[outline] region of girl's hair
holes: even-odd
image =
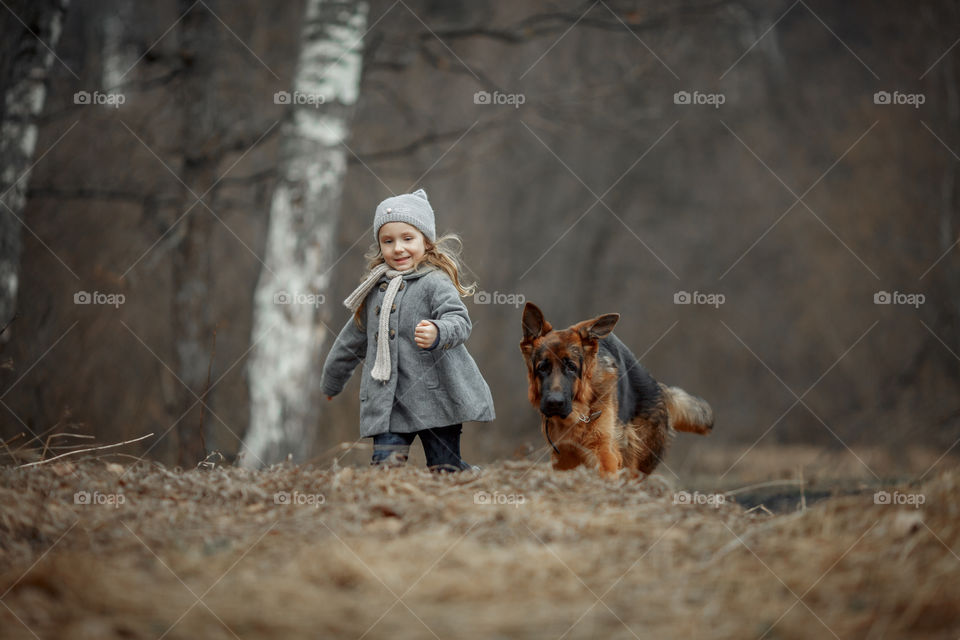
[[[475,292],[477,287],[476,283],[464,284],[460,280],[462,241],[457,234],[450,233],[442,235],[433,243],[424,234],[425,253],[420,263],[415,268],[419,269],[421,265],[428,264],[444,271],[451,279],[461,296],[466,297],[472,296]],[[365,256],[368,260],[367,269],[371,270],[385,261],[378,242],[370,246],[369,252]],[[365,310],[365,300],[354,313],[354,320],[358,328],[364,329],[362,318]]]

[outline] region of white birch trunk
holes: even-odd
[[[317,425],[319,394],[319,351],[328,334],[321,322],[320,306],[324,301],[330,279],[328,271],[334,261],[334,240],[347,160],[343,145],[359,90],[362,60],[362,38],[366,28],[367,4],[354,1],[307,0],[301,48],[290,99],[291,116],[283,133],[278,180],[271,203],[266,242],[265,263],[254,293],[252,339],[255,343],[248,365],[251,414],[239,463],[249,469],[277,462],[292,454],[295,460],[302,461],[310,450]]]
[[[40,35],[47,44],[46,48],[35,35],[24,29],[19,39],[3,44],[7,49],[16,51],[16,60],[6,79],[9,84],[2,91],[3,104],[0,108],[0,207],[0,329],[10,321],[15,312],[19,281],[21,222],[26,202],[26,193],[38,134],[36,119],[41,114],[45,100],[46,88],[45,83],[54,60],[53,50],[59,39],[67,0],[53,0],[33,9],[41,29]],[[8,341],[14,326],[10,326],[0,337],[0,342]]]
[[[113,3],[113,5],[103,18],[102,26],[103,30],[102,59],[102,90],[106,92],[120,91],[128,71],[137,64],[139,57],[137,48],[125,41],[126,25],[131,23],[135,19],[133,15],[133,6],[131,2]]]

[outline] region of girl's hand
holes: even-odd
[[[433,345],[438,335],[438,330],[435,324],[427,320],[423,320],[415,327],[415,343],[423,349],[427,349]]]

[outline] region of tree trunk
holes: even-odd
[[[942,186],[941,233],[941,246],[943,250],[955,252],[957,242],[960,242],[960,232],[957,231],[958,187],[957,175],[960,170],[948,156],[946,160],[945,174]],[[944,62],[945,86],[947,97],[947,119],[949,126],[948,131],[954,141],[960,138],[960,99],[958,95],[957,79],[954,60],[948,57]],[[960,353],[960,301],[954,294],[951,308],[947,312],[950,327],[953,331],[953,344],[955,352]],[[960,273],[955,260],[945,260],[946,277],[944,279],[948,286],[944,290],[956,292],[960,290]],[[960,371],[953,362],[954,371]]]
[[[176,349],[176,370],[181,383],[177,385],[175,412],[178,418],[178,463],[185,468],[193,467],[206,456],[202,434],[203,406],[196,400],[204,393],[209,361],[209,344],[212,333],[210,303],[211,264],[209,252],[215,219],[202,203],[195,202],[213,185],[217,158],[213,151],[217,134],[214,106],[210,88],[215,76],[218,24],[203,3],[181,0],[181,13],[187,11],[180,22],[180,54],[184,69],[178,85],[178,98],[182,111],[181,137],[182,151],[181,179],[185,185],[181,211],[189,211],[180,224],[186,225],[186,230],[173,257],[173,332]],[[209,205],[210,195],[203,199]]]
[[[318,415],[319,351],[328,335],[320,316],[334,259],[333,250],[347,160],[343,145],[359,90],[362,61],[362,37],[366,27],[367,3],[344,0],[308,0],[292,94],[277,99],[289,103],[289,118],[284,126],[277,182],[271,204],[266,243],[265,267],[261,272],[254,298],[252,339],[255,343],[248,365],[251,419],[239,462],[250,468],[274,463],[293,453],[294,460],[303,460],[312,445]]]
[[[55,57],[53,52],[59,39],[68,0],[31,0],[10,3],[0,18],[3,55],[0,61],[0,85],[3,89],[0,104],[0,328],[7,325],[15,313],[18,288],[21,245],[21,228],[31,165],[38,135],[36,121],[43,108],[46,91],[45,84]],[[0,337],[0,343],[8,340],[13,327],[9,327]]]

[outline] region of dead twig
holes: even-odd
[[[47,459],[29,463],[17,466],[20,468],[24,468],[32,466],[44,464],[70,455],[115,447],[139,441],[154,435],[152,432],[138,438],[117,443],[72,451]]]
[[[19,316],[19,312],[16,312],[12,318],[4,325],[2,329],[0,329],[0,335],[2,335],[7,329]]]
[[[724,492],[723,495],[727,496],[731,496],[748,491],[761,488],[776,486],[802,486],[802,481],[792,480],[778,480],[776,481],[770,481],[746,486]]]

